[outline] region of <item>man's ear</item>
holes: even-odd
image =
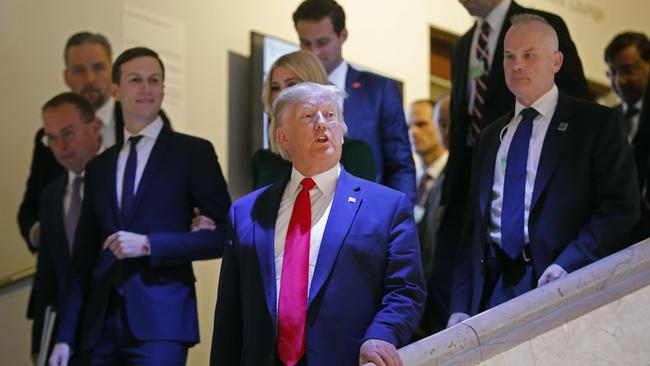
[[[111,94],[114,99],[119,102],[120,101],[121,101],[119,93],[119,87],[117,84],[113,83],[111,89]]]
[[[66,85],[67,86],[71,89],[69,80],[68,75],[68,70],[66,66],[63,71],[63,78]]]
[[[276,132],[277,142],[281,145],[284,150],[287,150],[288,144],[288,139],[285,132],[282,127],[277,127]]]
[[[340,33],[339,37],[342,43],[346,41],[348,36],[348,32],[346,28],[344,28]]]
[[[556,51],[553,56],[553,69],[554,73],[560,72],[559,71],[563,62],[563,53],[560,51]]]

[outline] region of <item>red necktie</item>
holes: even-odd
[[[279,359],[287,366],[293,366],[300,360],[305,351],[305,330],[307,298],[311,217],[311,204],[309,192],[316,184],[311,178],[304,178],[301,183],[302,188],[295,201],[287,232],[283,260],[278,312],[279,316],[279,330],[278,351]]]

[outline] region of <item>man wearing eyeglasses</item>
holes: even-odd
[[[72,245],[81,207],[84,170],[87,162],[94,158],[101,147],[101,123],[96,116],[92,105],[85,97],[67,91],[52,98],[42,107],[43,129],[44,141],[51,150],[57,162],[66,170],[42,191],[40,201],[39,219],[42,236],[34,285],[35,308],[32,335],[32,354],[34,359],[39,351],[44,319],[45,309],[49,306],[55,309],[61,304],[64,294],[66,274],[70,266],[73,247]]]

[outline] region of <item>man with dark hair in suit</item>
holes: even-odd
[[[474,26],[458,39],[453,45],[451,57],[451,107],[450,152],[443,192],[443,202],[447,208],[440,231],[440,245],[457,247],[460,236],[472,165],[472,153],[476,138],[480,131],[508,111],[514,103],[514,97],[505,84],[503,65],[503,40],[513,15],[523,13],[533,13],[545,18],[555,30],[559,39],[559,49],[564,55],[564,65],[556,77],[557,86],[564,92],[577,98],[590,98],[589,92],[579,56],[564,21],[557,15],[532,9],[523,8],[513,0],[460,0],[460,2],[476,20]]]
[[[622,101],[616,108],[624,115],[625,126],[629,141],[633,143],[639,129],[639,113],[642,109],[643,95],[650,70],[650,41],[645,34],[634,32],[624,32],[615,36],[605,49],[604,58],[608,69],[607,73],[613,90]]]
[[[87,98],[95,109],[102,126],[102,147],[105,149],[123,141],[123,123],[120,106],[111,96],[112,48],[106,37],[98,33],[80,32],[71,36],[67,41],[63,53],[65,65],[63,76],[66,84],[71,91]],[[39,129],[35,138],[30,173],[23,199],[19,209],[18,220],[21,233],[31,251],[34,252],[38,250],[40,239],[40,229],[38,220],[39,196],[43,188],[63,172],[64,168],[59,164],[46,144],[43,129]],[[161,115],[165,124],[169,123],[162,110]]]
[[[452,289],[450,325],[454,325],[470,316],[558,279],[619,249],[639,215],[639,204],[634,163],[630,147],[627,142],[619,113],[612,109],[587,101],[568,96],[555,85],[555,76],[563,66],[564,55],[559,49],[556,31],[544,18],[533,14],[520,14],[512,18],[512,24],[505,37],[503,67],[507,86],[516,98],[509,112],[486,127],[478,137],[470,186],[468,209]]]
[[[644,188],[648,165],[647,154],[649,142],[647,135],[640,130],[647,130],[647,126],[641,127],[640,111],[647,107],[644,103],[644,92],[647,87],[647,81],[650,74],[650,41],[645,34],[636,32],[624,32],[615,36],[605,49],[604,58],[608,68],[608,75],[612,88],[621,100],[620,104],[615,107],[623,116],[626,132],[633,149],[637,166],[637,171],[639,175],[639,192],[645,196]],[[650,209],[642,203],[642,218],[630,238],[630,243],[637,242],[650,236]]]
[[[50,148],[56,159],[66,170],[42,191],[40,202],[40,218],[42,237],[34,283],[35,311],[32,333],[32,355],[35,357],[39,351],[45,313],[47,307],[57,310],[65,298],[66,280],[72,257],[74,236],[81,208],[83,180],[85,165],[99,152],[101,141],[101,122],[96,118],[93,107],[87,99],[75,93],[66,92],[52,98],[42,107],[43,127],[44,135]]]
[[[293,14],[294,25],[298,34],[301,49],[312,51],[321,61],[328,74],[329,81],[350,96],[345,100],[344,117],[349,128],[348,136],[353,139],[360,139],[369,144],[372,150],[377,172],[376,182],[406,193],[413,205],[415,202],[415,172],[401,98],[395,82],[387,78],[368,72],[356,70],[342,58],[342,45],[346,41],[348,33],[345,24],[345,12],[339,4],[332,0],[304,0]]]
[[[293,162],[292,174],[285,181],[264,187],[238,200],[229,212],[228,240],[224,252],[219,283],[212,346],[211,365],[286,365],[356,365],[372,362],[378,365],[399,366],[401,362],[397,350],[409,340],[422,314],[425,294],[416,230],[410,201],[404,193],[350,175],[339,163],[346,126],[341,114],[345,93],[334,86],[309,83],[302,83],[282,92],[274,104],[274,119],[277,124],[275,138],[282,157]]]
[[[158,55],[150,49],[138,47],[126,50],[115,61],[113,73],[113,96],[121,105],[124,118],[124,143],[112,146],[86,166],[83,204],[75,240],[74,260],[55,347],[49,362],[54,365],[66,365],[72,348],[81,364],[121,365],[128,364],[157,365],[185,365],[188,348],[199,341],[198,323],[192,261],[215,258],[221,255],[225,236],[225,223],[230,200],[214,149],[208,141],[174,132],[164,124],[159,113],[164,93],[164,67]],[[194,206],[217,224],[215,229],[186,232],[192,220]]]

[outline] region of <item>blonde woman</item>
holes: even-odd
[[[312,82],[322,84],[329,84],[326,72],[318,59],[311,52],[301,50],[281,56],[271,67],[263,86],[262,101],[269,116],[272,116],[272,105],[279,93],[284,89],[303,82]],[[289,176],[291,169],[291,163],[283,159],[278,155],[273,136],[275,136],[275,122],[271,119],[269,123],[270,149],[257,151],[252,157],[253,177],[253,188],[257,189],[269,184],[280,181]],[[376,170],[370,146],[363,141],[346,138],[342,150],[341,163],[347,171],[354,175],[371,181],[375,180]]]

